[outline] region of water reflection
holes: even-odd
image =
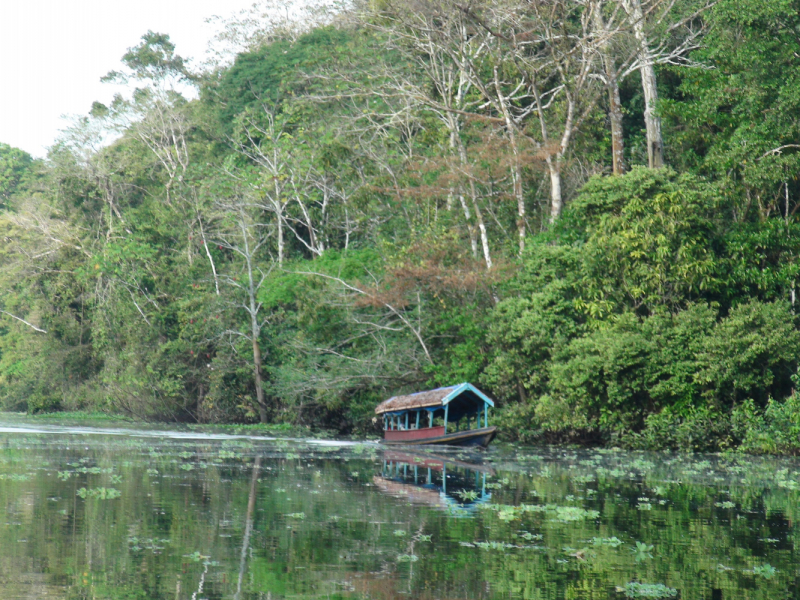
[[[0,437],[0,598],[199,600],[262,600],[266,598],[458,598],[462,599],[591,598],[796,598],[800,571],[794,552],[800,538],[800,462],[725,455],[692,457],[621,452],[494,448],[487,453],[386,451],[376,444],[323,445],[304,440],[233,438],[179,439],[170,434],[32,431],[16,429]]]
[[[395,497],[404,499],[413,504],[438,508],[459,515],[475,511],[480,505],[491,501],[491,493],[487,493],[486,486],[487,476],[496,475],[493,468],[480,462],[468,462],[450,457],[433,454],[391,451],[383,451],[381,473],[373,477],[373,483],[382,492]]]

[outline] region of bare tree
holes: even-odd
[[[263,249],[268,240],[269,236],[265,228],[254,214],[252,200],[239,196],[228,200],[219,202],[218,207],[224,214],[212,238],[221,248],[230,252],[237,260],[231,261],[231,270],[220,274],[220,281],[232,291],[232,298],[229,302],[235,309],[242,310],[247,316],[248,322],[246,332],[231,328],[223,333],[230,341],[232,347],[236,350],[236,340],[247,340],[252,351],[252,362],[257,405],[261,422],[268,422],[270,407],[265,399],[262,365],[263,357],[260,338],[266,319],[262,314],[262,304],[257,297],[272,268],[271,260],[266,271],[260,266],[265,262]]]
[[[366,17],[365,23],[385,36],[391,47],[398,50],[418,67],[418,72],[425,75],[421,80],[384,64],[381,79],[384,83],[381,89],[371,88],[366,94],[380,97],[385,106],[391,106],[393,98],[402,97],[408,101],[394,104],[401,110],[420,110],[432,113],[448,132],[449,151],[454,159],[448,167],[460,177],[447,191],[446,210],[452,210],[452,198],[458,198],[469,236],[473,256],[478,257],[478,235],[487,270],[493,265],[487,228],[484,218],[478,181],[473,172],[468,146],[464,140],[465,120],[470,117],[486,117],[479,113],[480,100],[469,96],[472,86],[466,70],[467,64],[477,61],[485,48],[471,43],[470,23],[460,11],[434,11],[430,3],[394,2],[383,6],[379,20]]]

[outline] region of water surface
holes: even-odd
[[[119,428],[108,430],[8,423],[0,429],[0,598],[138,599],[391,598],[709,598],[796,598],[800,585],[794,553],[800,504],[800,463],[794,460],[766,460],[737,456],[693,457],[620,452],[493,448],[488,453],[408,452],[381,449],[380,445]]]

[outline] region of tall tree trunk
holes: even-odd
[[[646,129],[649,168],[660,168],[664,166],[663,151],[663,142],[661,130],[661,120],[655,113],[655,107],[658,100],[657,83],[653,58],[645,30],[645,19],[642,9],[640,0],[623,0],[623,5],[630,18],[632,27],[639,46],[639,71],[641,76],[645,108],[644,114]]]
[[[622,110],[616,66],[608,48],[608,40],[610,35],[602,16],[602,8],[603,4],[602,0],[593,7],[593,22],[595,33],[601,41],[600,51],[605,73],[605,83],[608,95],[609,114],[612,142],[612,170],[615,175],[620,175],[624,173],[624,139],[623,135]]]
[[[457,152],[459,160],[464,169],[466,166],[466,152],[459,134],[460,130],[459,123],[456,116],[451,113],[448,116],[448,122],[450,130],[450,142],[451,150]],[[474,258],[478,258],[477,233],[473,224],[469,208],[466,202],[462,189],[458,189],[458,193],[459,201],[463,211],[470,240],[472,254]],[[452,190],[448,201],[448,210],[451,210],[451,200],[453,193]]]
[[[499,104],[501,108],[508,132],[511,147],[514,159],[511,168],[511,173],[513,188],[513,193],[517,203],[517,208],[518,216],[517,223],[519,247],[519,252],[520,256],[524,253],[526,232],[526,219],[524,197],[522,183],[522,177],[521,158],[516,135],[516,125],[513,121],[507,105],[507,99],[502,93],[499,81],[497,66],[494,70],[494,82]]]
[[[469,179],[469,189],[472,203],[479,229],[484,259],[488,270],[492,269],[493,263],[491,257],[487,230],[478,201],[478,192],[476,188],[475,183],[468,171],[468,162],[466,149],[459,135],[457,141],[459,158],[463,171]],[[471,241],[473,248],[473,255],[477,258],[477,240],[475,234],[475,228],[469,222],[469,209],[465,201],[463,193],[459,196],[467,219],[471,237]]]
[[[612,141],[612,168],[614,175],[621,175],[625,173],[624,156],[623,115],[620,97],[619,84],[615,73],[613,73],[613,78],[609,77],[608,91],[609,101],[609,117],[611,129]]]
[[[251,324],[251,338],[253,354],[254,376],[259,414],[261,423],[267,423],[267,407],[263,392],[262,356],[259,341],[261,327],[258,318],[260,306],[257,300],[258,287],[256,284],[253,263],[253,257],[254,251],[251,251],[246,232],[243,226],[244,244],[245,250],[243,254],[246,261],[248,280],[248,299],[249,307],[245,307],[250,316]]]
[[[562,203],[561,165],[559,159],[549,156],[546,160],[549,172],[551,185],[550,188],[551,202],[550,223],[553,224],[559,218],[562,211]]]
[[[257,399],[260,421],[262,423],[268,423],[268,418],[262,382],[263,382],[262,368],[261,364],[262,360],[261,352],[257,337],[253,337],[252,341],[254,362],[254,373]]]

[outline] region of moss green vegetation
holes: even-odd
[[[376,434],[372,408],[389,394],[472,381],[497,399],[496,419],[508,440],[609,444],[633,448],[794,454],[800,451],[800,400],[795,393],[800,349],[796,296],[800,264],[798,115],[800,111],[800,6],[796,0],[765,3],[754,0],[596,3],[614,41],[597,48],[586,3],[555,2],[548,16],[510,5],[501,26],[541,32],[545,54],[515,45],[491,25],[500,14],[483,5],[465,13],[444,1],[445,11],[399,1],[340,12],[329,24],[253,37],[231,63],[203,73],[190,72],[166,35],[149,32],[108,79],[133,83],[136,91],[79,119],[40,161],[0,144],[0,407],[32,413],[85,410],[146,420],[326,429],[341,433]],[[625,76],[642,22],[651,45],[659,100],[646,111],[639,70]],[[661,120],[664,168],[653,143],[653,118]],[[623,6],[653,5],[644,21],[627,17]],[[184,98],[175,82],[197,88],[197,100]],[[571,35],[547,37],[556,18]],[[616,84],[608,74],[615,63],[621,68]],[[585,70],[564,58],[580,54]]]

